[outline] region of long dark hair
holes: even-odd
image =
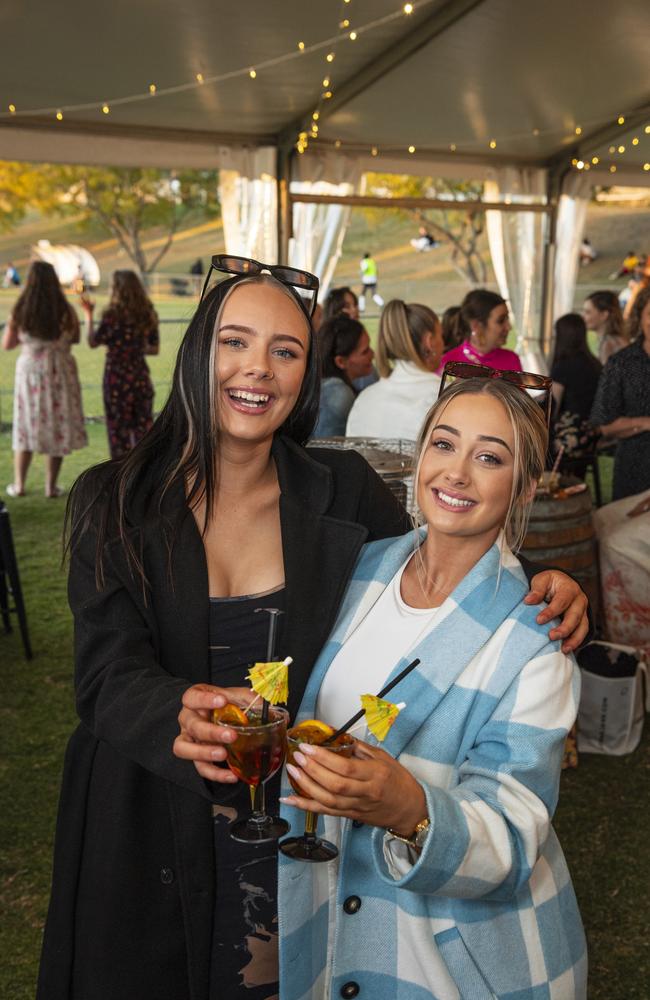
[[[103,314],[103,319],[114,320],[124,325],[131,324],[137,327],[145,334],[157,328],[158,322],[158,317],[150,300],[139,278],[133,270],[117,270],[113,273],[111,295],[109,303]]]
[[[641,316],[645,308],[650,301],[650,286],[641,289],[636,296],[633,302],[627,322],[627,331],[631,340],[643,340],[643,333],[641,327]]]
[[[346,372],[337,365],[335,359],[338,356],[348,357],[355,349],[365,330],[360,322],[351,318],[346,313],[340,313],[322,324],[318,336],[322,378],[334,377],[339,378],[354,389],[353,385]]]
[[[70,493],[66,513],[66,548],[74,545],[78,537],[94,523],[96,527],[96,580],[98,588],[103,585],[103,551],[110,534],[119,536],[130,569],[146,583],[142,557],[129,533],[128,502],[147,479],[150,484],[146,501],[156,500],[156,514],[162,518],[161,507],[166,494],[176,483],[191,483],[186,505],[171,528],[168,543],[170,553],[177,528],[189,510],[205,500],[204,533],[208,527],[218,489],[217,472],[214,459],[219,446],[219,433],[215,386],[215,367],[218,320],[229,292],[242,283],[270,284],[283,290],[295,303],[308,322],[310,332],[305,374],[296,405],[278,431],[303,445],[311,435],[318,415],[320,379],[318,352],[313,336],[310,317],[298,294],[291,288],[266,275],[252,277],[235,276],[216,285],[199,304],[179,348],[168,399],[151,429],[123,459],[100,466],[104,475],[88,478],[94,470],[89,470],[78,479]],[[97,507],[99,511],[98,522],[93,516]]]
[[[45,341],[57,341],[65,330],[72,331],[76,324],[76,317],[62,290],[56,273],[52,265],[43,261],[32,261],[28,272],[25,286],[12,311],[12,322],[15,327],[25,331],[35,338]]]
[[[615,336],[626,339],[625,325],[622,311],[617,294],[610,290],[599,290],[588,295],[586,300],[591,302],[596,309],[600,312],[607,311],[609,315],[606,322],[604,336]]]
[[[560,317],[555,324],[555,348],[552,365],[560,361],[572,359],[577,357],[585,361],[595,370],[599,371],[603,368],[600,362],[589,349],[587,338],[587,329],[586,324],[582,316],[576,313],[569,313]]]
[[[356,305],[358,305],[358,297],[350,287],[346,286],[341,286],[330,290],[325,301],[323,308],[323,320],[326,321],[334,317],[344,311],[346,303],[345,299],[348,294],[352,297]]]

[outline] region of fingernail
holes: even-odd
[[[226,703],[225,699],[223,695],[215,695],[212,700],[213,707],[223,707]]]
[[[294,756],[294,760],[300,767],[304,767],[307,763],[307,758],[303,754],[299,752],[295,752],[293,756]]]
[[[304,743],[299,744],[300,751],[308,755],[312,755],[316,753],[316,748],[312,745]]]
[[[287,766],[287,770],[291,776],[295,779],[299,779],[302,775],[299,769],[288,763]]]
[[[222,748],[217,748],[211,751],[211,755],[212,759],[219,760],[223,760],[224,752]]]
[[[293,805],[294,801],[292,797],[279,797],[279,802],[285,804]]]

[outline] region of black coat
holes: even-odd
[[[215,874],[211,805],[219,791],[198,776],[193,764],[172,756],[182,693],[193,683],[209,681],[207,565],[202,541],[191,514],[185,517],[171,555],[171,582],[163,526],[146,503],[136,501],[129,514],[141,542],[150,590],[146,602],[139,581],[128,571],[119,542],[105,546],[105,586],[98,592],[95,581],[95,539],[87,532],[72,553],[68,593],[74,617],[77,707],[81,722],[67,748],[56,836],[53,887],[43,946],[37,1000],[207,1000],[215,887]],[[357,453],[322,449],[306,451],[285,438],[273,444],[281,490],[280,511],[286,586],[285,648],[292,658],[289,710],[294,716],[313,664],[329,633],[360,548],[365,541],[400,534],[410,527],[405,513],[383,483]],[[163,513],[172,518],[186,507],[181,487],[169,494]]]

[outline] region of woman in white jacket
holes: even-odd
[[[407,304],[400,300],[392,300],[386,304],[381,316],[376,359],[380,380],[363,391],[355,401],[349,415],[346,430],[347,436],[417,439],[424,418],[437,398],[441,379],[435,374],[443,351],[441,325],[435,313],[423,304]]]

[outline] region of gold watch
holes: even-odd
[[[417,825],[413,832],[407,838],[401,835],[392,829],[388,828],[387,831],[391,836],[413,848],[418,852],[421,852],[423,848],[430,829],[430,820],[427,814]]]

